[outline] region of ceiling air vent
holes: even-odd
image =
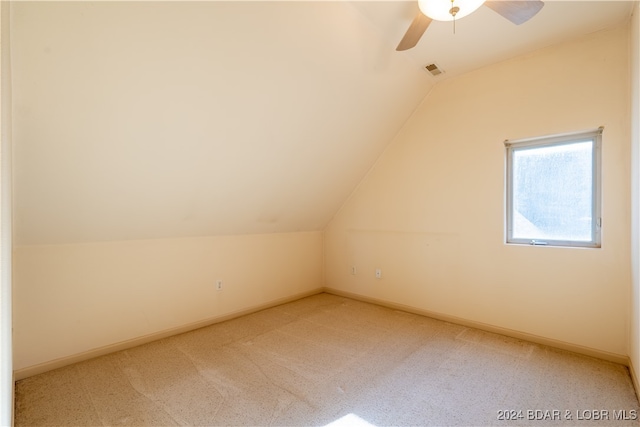
[[[434,63],[428,65],[424,68],[428,71],[434,76],[436,76],[441,74],[444,72]]]

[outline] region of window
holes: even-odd
[[[506,237],[507,243],[560,246],[601,247],[600,182],[600,160],[602,127],[593,131],[513,141],[505,141],[507,169],[506,182],[507,228]]]

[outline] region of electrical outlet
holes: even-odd
[[[221,291],[223,287],[223,281],[221,280],[216,280],[216,282],[215,287],[217,291]]]
[[[375,271],[375,275],[376,279],[381,279],[382,277],[382,273],[381,269],[376,269]]]

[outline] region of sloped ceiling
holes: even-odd
[[[193,2],[128,3],[124,2],[12,3],[11,33],[12,37],[15,239],[18,245],[317,230],[324,227],[434,83],[429,76],[395,51],[353,6],[339,2]]]
[[[455,30],[453,23],[433,21],[415,47],[402,53],[419,67],[435,62],[445,72],[434,79],[440,81],[488,65],[571,39],[629,22],[634,1],[556,0],[544,0],[544,7],[530,20],[520,25],[515,25],[486,6],[482,6],[470,15],[456,21]],[[352,4],[378,29],[379,33],[396,47],[418,11],[417,1],[357,1]]]
[[[517,27],[485,7],[460,21],[454,36],[449,24],[434,22],[416,48],[403,53],[393,50],[417,11],[416,2],[23,2],[12,3],[11,29],[13,108],[15,243],[19,245],[322,230],[434,84],[440,80],[558,42],[625,22],[630,14],[633,2],[549,1],[536,19]],[[421,68],[434,61],[447,72],[435,79]]]

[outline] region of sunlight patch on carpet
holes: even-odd
[[[372,424],[352,413],[350,413],[326,425],[325,427],[377,427]]]

